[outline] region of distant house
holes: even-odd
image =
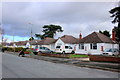
[[[39,41],[42,41],[40,40],[31,40],[33,41],[28,41],[26,45],[27,48],[35,48],[35,46],[37,46]]]
[[[20,42],[15,42],[15,44],[17,47],[21,47],[26,48],[26,45],[28,41],[18,41]]]
[[[64,45],[68,45],[71,46],[75,51],[75,46],[77,45],[79,40],[76,38],[70,35],[65,35],[61,37],[55,42],[55,48],[57,46]]]
[[[56,39],[50,38],[45,38],[45,39],[38,41],[36,45],[49,48],[49,49],[54,50],[55,49],[55,45]]]
[[[3,43],[1,44],[5,47],[17,47],[16,42],[12,43],[14,42],[9,42],[11,43]]]
[[[104,50],[108,48],[118,48],[118,45],[116,41],[114,41],[110,38],[102,34],[97,32],[94,32],[90,34],[82,39],[79,40],[79,43],[76,48],[76,53],[79,54],[99,54]]]
[[[10,43],[2,43],[2,46],[7,47],[11,46],[10,45]],[[13,45],[13,44],[12,43],[12,45]]]

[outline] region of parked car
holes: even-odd
[[[36,46],[33,50],[33,53],[37,54],[38,52],[43,53],[53,53],[53,51],[46,47],[40,47]]]
[[[62,46],[56,46],[55,52],[62,53],[63,54],[67,53],[71,53],[74,54],[75,53],[73,48],[70,46],[60,45]]]
[[[115,48],[110,48],[105,50],[104,50],[102,54],[103,55],[110,55],[114,56],[119,54],[119,50]]]

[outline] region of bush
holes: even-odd
[[[32,49],[28,49],[23,53],[28,54],[33,54]]]
[[[14,49],[10,47],[4,47],[6,51],[14,51]]]
[[[15,52],[19,52],[24,49],[21,47],[17,47],[16,49],[15,47]],[[14,49],[14,48],[13,47],[13,49]]]
[[[14,48],[10,47],[2,47],[7,51],[15,52],[13,51],[18,52],[24,49],[21,47]]]

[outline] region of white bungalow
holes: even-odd
[[[36,45],[49,48],[49,49],[54,50],[55,49],[55,45],[56,39],[50,38],[46,38],[40,41],[38,41]]]
[[[29,41],[26,43],[26,47],[29,48],[35,48],[36,45],[37,47],[38,43],[39,42],[42,40],[31,40],[33,41]]]
[[[110,38],[102,34],[97,32],[94,32],[92,33],[80,40],[78,45],[76,47],[76,54],[99,54],[104,50],[108,48],[118,48],[119,47],[117,43]]]
[[[78,39],[70,35],[65,35],[61,37],[55,42],[55,48],[57,46],[64,45],[68,45],[71,46],[75,51],[75,47],[78,43]]]

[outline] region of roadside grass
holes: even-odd
[[[84,55],[80,54],[81,55],[75,54],[71,54],[70,53],[69,58],[85,58],[90,57],[88,55]]]

